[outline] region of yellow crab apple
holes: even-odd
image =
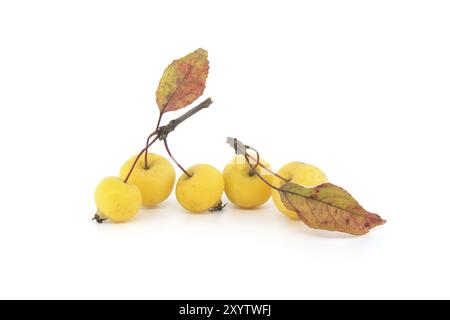
[[[186,170],[189,175],[185,173],[179,177],[176,187],[176,197],[180,205],[187,210],[194,213],[201,213],[206,211],[210,208],[220,203],[224,188],[224,180],[221,173],[217,169],[210,165],[206,164],[198,164],[191,167]]]
[[[128,182],[137,186],[140,190],[142,194],[143,205],[147,207],[155,206],[168,198],[172,191],[174,186],[176,176],[175,171],[171,163],[167,159],[160,155],[153,153],[148,153],[147,164],[147,168],[145,165],[145,156],[141,156],[138,161],[128,180]],[[119,176],[123,179],[125,179],[133,164],[137,156],[135,156],[126,161],[120,170]]]
[[[137,186],[129,183],[126,183],[117,177],[107,177],[100,182],[96,188],[94,196],[98,212],[97,213],[95,219],[99,222],[106,219],[116,222],[124,222],[134,217],[141,207],[142,199],[141,193]]]
[[[225,183],[225,192],[229,200],[235,205],[241,208],[255,208],[265,203],[271,197],[271,188],[255,174],[254,170],[251,165],[249,165],[243,155],[238,155],[231,160],[225,167],[223,171],[223,175]],[[261,166],[256,166],[256,171],[270,183],[272,180],[272,175]],[[268,168],[270,167],[268,163],[262,159],[259,160],[264,166]],[[252,159],[248,159],[253,162],[252,165],[256,164]]]

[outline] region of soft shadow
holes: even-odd
[[[135,217],[128,223],[132,223],[142,221],[146,221],[152,219],[159,219],[162,215],[166,215],[167,211],[164,204],[158,204],[158,205],[150,207],[142,207]]]
[[[323,230],[314,229],[310,228],[303,223],[299,220],[295,220],[285,217],[280,217],[285,219],[284,220],[283,224],[287,226],[292,229],[296,229],[296,232],[302,233],[304,235],[311,237],[317,238],[338,239],[346,240],[359,238],[361,236],[356,236],[340,232]]]
[[[245,212],[249,213],[254,212],[258,212],[263,211],[267,209],[265,205],[254,208],[241,208],[231,203],[230,202],[224,210],[228,207],[239,210]]]

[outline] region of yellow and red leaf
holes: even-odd
[[[165,69],[156,92],[156,101],[161,113],[178,110],[187,106],[196,100],[204,91],[209,68],[208,53],[205,49],[200,48],[181,58],[174,61]]]
[[[349,193],[340,187],[329,183],[325,183],[313,188],[306,188],[294,183],[287,183],[280,187],[280,193],[283,204],[289,209],[297,212],[299,218],[308,226],[315,229],[320,229],[332,231],[338,231],[355,235],[362,235],[367,233],[371,229],[386,222],[379,215],[366,211]]]

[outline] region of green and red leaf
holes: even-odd
[[[200,48],[181,58],[174,61],[165,69],[156,92],[156,101],[161,113],[178,110],[187,106],[193,102],[202,95],[205,88],[209,69],[208,54],[206,50]]]
[[[303,222],[308,226],[315,229],[320,229],[332,231],[338,231],[355,235],[363,235],[376,226],[382,225],[386,222],[379,215],[366,211],[349,193],[340,187],[329,183],[325,183],[313,188],[306,188],[294,183],[287,183],[280,187],[280,193],[283,204],[289,209],[295,211]]]

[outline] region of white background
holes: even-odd
[[[449,122],[450,92],[450,4],[446,1],[188,1],[0,1],[0,298],[289,298],[450,298]],[[215,104],[180,126],[170,139],[173,152],[182,164],[209,163],[220,169],[233,157],[233,150],[224,143],[226,136],[234,136],[255,147],[276,168],[296,159],[322,167],[331,181],[348,189],[365,207],[387,219],[387,224],[362,237],[310,230],[278,213],[271,202],[254,211],[241,211],[230,206],[221,214],[191,215],[180,208],[173,197],[154,210],[143,210],[131,223],[98,225],[89,221],[95,210],[93,191],[102,177],[115,175],[123,162],[144,146],[146,135],[155,125],[157,111],[154,92],[165,65],[201,46],[209,51],[210,71],[205,96],[213,96]],[[182,113],[178,112],[166,115],[164,122]],[[163,153],[160,144],[153,151]]]

